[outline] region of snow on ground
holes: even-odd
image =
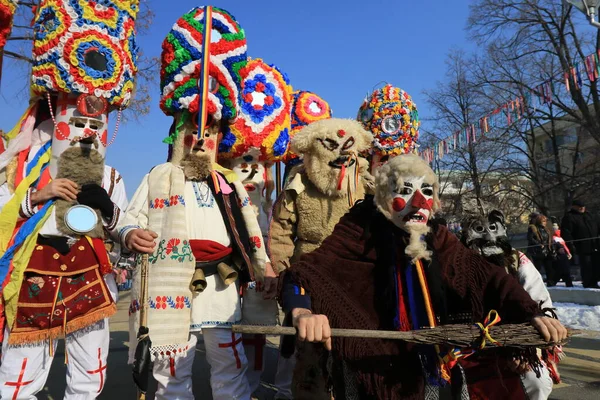
[[[579,329],[600,331],[600,306],[590,306],[571,303],[554,303],[553,305],[560,321],[566,326],[575,329]]]
[[[598,292],[600,295],[600,289],[595,289],[583,288],[582,282],[580,281],[574,281],[573,283],[573,287],[568,288],[566,287],[564,282],[560,282],[555,285],[557,286],[552,287],[552,289],[569,290],[582,290]]]

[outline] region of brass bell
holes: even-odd
[[[230,266],[225,263],[220,263],[217,265],[217,269],[220,276],[225,285],[228,286],[237,280],[238,276],[238,273]]]
[[[190,289],[192,292],[196,292],[200,293],[204,291],[207,286],[207,283],[203,269],[197,268],[194,272],[190,286]]]

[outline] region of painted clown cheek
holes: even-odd
[[[395,197],[397,198],[394,198],[392,203],[392,207],[394,211],[399,212],[403,210],[406,206],[406,201],[403,199],[399,197]]]
[[[193,147],[195,141],[194,139],[194,135],[189,134],[184,136],[184,145],[187,147]]]
[[[103,130],[105,131],[103,132],[100,139],[104,146],[105,145],[106,147],[107,143],[107,130]]]
[[[210,150],[211,151],[215,149],[215,141],[211,139],[206,139],[204,143],[204,148],[205,146],[206,150]]]
[[[56,127],[55,131],[55,135],[58,140],[68,140],[70,136],[70,129],[69,125],[65,122],[59,122]]]

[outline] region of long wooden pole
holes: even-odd
[[[282,190],[282,185],[281,166],[281,162],[276,162],[275,165],[275,172],[276,192],[276,198],[278,198]]]
[[[140,289],[140,299],[141,303],[140,308],[140,326],[147,326],[148,293],[148,272],[149,254],[143,254],[141,260],[140,272],[141,276]],[[139,400],[146,400],[146,393],[138,389],[137,398]],[[147,336],[145,335],[141,337],[138,337],[138,341],[143,339]]]
[[[443,325],[439,327],[412,331],[392,331],[345,329],[331,328],[331,337],[402,340],[413,343],[436,345],[449,345],[466,348],[471,346],[475,342],[481,339],[481,330],[474,325]],[[499,345],[513,347],[549,347],[557,344],[547,342],[542,338],[537,330],[529,324],[506,324],[489,327],[489,334]],[[296,335],[296,329],[292,327],[274,326],[233,325],[231,330],[235,333],[250,334],[259,334],[276,336],[289,335]],[[569,330],[569,337],[580,333],[579,330]]]

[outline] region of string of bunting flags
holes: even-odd
[[[600,49],[590,55],[586,56],[582,67],[580,62],[576,62],[568,71],[547,80],[535,87],[530,92],[518,97],[499,106],[492,112],[482,117],[475,123],[465,126],[420,152],[422,157],[429,163],[442,159],[444,155],[451,153],[457,149],[481,139],[493,128],[506,128],[521,119],[527,108],[531,108],[535,111],[540,106],[552,103],[553,99],[555,82],[564,82],[567,91],[580,89],[583,85],[584,72],[590,82],[595,82],[600,76]]]

